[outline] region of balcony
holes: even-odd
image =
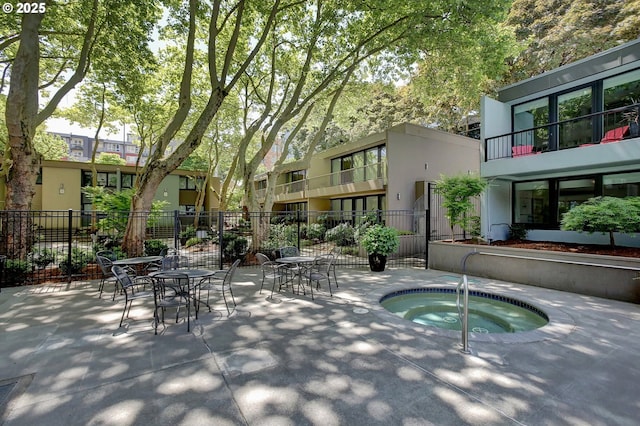
[[[386,161],[374,164],[350,169],[279,185],[275,189],[275,202],[284,202],[301,201],[308,198],[325,198],[338,195],[383,191],[387,182],[386,173]],[[257,189],[256,194],[259,200],[264,200],[266,189]]]
[[[638,138],[638,112],[640,108],[640,104],[634,104],[628,106],[566,120],[485,139],[485,162],[500,159],[522,157],[548,152],[622,141],[626,139]]]

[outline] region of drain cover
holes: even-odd
[[[369,310],[365,308],[354,308],[353,311],[354,313],[359,314],[365,314],[369,312]]]

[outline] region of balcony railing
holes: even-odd
[[[485,139],[485,161],[506,158],[518,157],[535,154],[603,143],[616,142],[624,139],[638,137],[638,112],[640,108],[640,104],[634,104],[628,106],[582,116],[575,118],[489,138]]]
[[[386,182],[386,162],[381,162],[368,165],[340,171],[307,179],[307,189],[311,190],[338,186],[341,185],[380,179]]]
[[[309,190],[335,187],[341,185],[374,180],[382,179],[383,183],[386,183],[386,161],[373,164],[345,170],[298,181],[277,185],[275,189],[275,195],[277,196],[301,192],[305,192]],[[257,198],[264,198],[266,194],[266,189],[256,189]]]

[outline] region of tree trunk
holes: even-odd
[[[38,106],[39,60],[39,48],[38,31],[43,14],[23,14],[22,19],[21,41],[12,66],[10,89],[7,97],[5,118],[8,132],[8,142],[4,167],[6,170],[6,187],[5,210],[20,211],[20,213],[5,217],[5,223],[3,227],[8,259],[25,259],[31,247],[32,239],[29,213],[35,190],[35,184],[41,160],[40,155],[34,150],[33,141],[37,122]]]
[[[128,255],[133,257],[142,255],[144,250],[144,242],[146,238],[146,230],[148,217],[150,213],[154,196],[165,174],[155,169],[149,172],[146,179],[141,180],[143,186],[139,187],[131,201],[131,208],[122,244],[122,248]]]

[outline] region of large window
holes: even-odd
[[[331,184],[336,185],[363,181],[380,178],[382,174],[382,168],[381,163],[385,161],[386,155],[386,147],[383,145],[335,158],[331,160]]]
[[[583,203],[589,199],[595,197],[595,178],[586,178],[582,179],[564,180],[558,182],[558,214],[557,221],[561,221],[563,215],[572,208]]]
[[[545,224],[549,222],[550,201],[549,194],[549,182],[545,180],[543,181],[538,181],[518,183],[515,184],[515,222],[525,224]]]
[[[640,170],[622,173],[612,174],[603,174],[566,178],[519,182],[513,184],[513,223],[527,224],[534,228],[540,228],[557,229],[564,214],[571,209],[585,202],[591,198],[599,196],[609,196],[622,198],[632,196],[640,196]]]
[[[592,113],[592,91],[591,87],[587,87],[564,94],[558,95],[558,116],[557,121],[561,122],[567,120],[571,120],[559,125],[558,133],[559,139],[559,149],[572,148],[584,144],[590,143],[594,141],[592,123],[592,118],[575,119]]]
[[[353,224],[358,224],[360,220],[366,213],[366,211],[372,211],[385,210],[386,206],[386,199],[384,195],[370,195],[372,196],[335,199],[331,199],[331,208],[332,212],[331,216],[336,220],[342,222],[349,222]]]
[[[288,192],[304,191],[304,181],[306,177],[306,170],[298,170],[287,173],[286,178],[286,183],[290,184]]]
[[[637,105],[640,101],[640,69],[631,71],[594,82],[587,86],[564,93],[555,94],[521,104],[512,106],[513,146],[532,146],[532,151],[542,151],[571,148],[586,144],[598,143],[608,131],[628,125],[632,127],[626,137],[638,137],[632,130],[638,113]],[[556,126],[547,126],[557,122],[564,122]],[[590,117],[592,113],[603,112]],[[614,113],[610,110],[622,109]],[[585,118],[578,117],[589,116]]]
[[[603,195],[623,198],[629,196],[640,196],[640,172],[635,172],[631,173],[625,173],[603,176]]]
[[[516,132],[543,126],[549,123],[549,102],[548,98],[543,98],[515,106],[513,110],[513,131]],[[514,134],[513,146],[533,146],[536,151],[544,151],[548,150],[549,133],[548,127],[540,127],[542,128]]]
[[[628,106],[631,104],[636,104],[640,102],[640,70],[637,70],[603,80],[603,93],[604,91],[603,102],[605,111]],[[629,124],[629,115],[637,117],[637,108],[630,109],[604,115],[604,130],[605,132],[621,126]]]
[[[202,177],[194,178],[187,176],[179,176],[179,190],[199,190],[202,188],[204,181]]]

